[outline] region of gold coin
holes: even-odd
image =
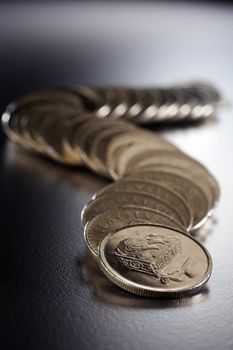
[[[95,194],[94,198],[98,198],[103,195],[114,192],[134,192],[147,194],[152,195],[157,198],[161,201],[172,207],[173,211],[178,212],[183,224],[188,232],[193,224],[193,215],[189,206],[185,200],[178,194],[174,191],[166,187],[160,183],[150,182],[146,181],[134,180],[135,179],[127,180],[123,179],[116,182],[105,187],[97,193]]]
[[[28,148],[32,148],[35,152],[36,151],[50,155],[48,151],[49,149],[43,140],[43,142],[40,142],[44,135],[40,130],[43,130],[43,126],[51,120],[63,117],[64,119],[64,106],[58,102],[54,105],[48,104],[49,103],[35,104],[29,104],[23,105],[19,108],[15,108],[11,115],[11,119],[13,119],[14,125],[13,123],[14,133],[17,135],[18,141]],[[73,106],[70,110],[70,106],[68,105],[65,110],[67,118],[70,113],[75,111],[74,110]]]
[[[152,209],[144,208],[142,207],[126,206],[123,208],[117,208],[105,211],[101,213],[96,216],[89,222],[85,225],[84,232],[84,237],[88,248],[92,255],[96,258],[97,256],[99,243],[103,240],[106,235],[113,233],[123,228],[132,226],[140,224],[158,224],[162,225],[176,229],[180,229],[180,227],[175,220],[169,216],[165,214]]]
[[[3,129],[6,134],[9,138],[11,140],[23,146],[24,146],[24,143],[22,139],[18,133],[18,130],[19,114],[15,113],[15,106],[13,102],[12,104],[8,105],[2,116],[1,120]]]
[[[45,147],[50,156],[57,160],[62,162],[66,164],[77,165],[82,165],[83,163],[80,153],[76,152],[76,156],[75,160],[66,155],[67,154],[64,148],[63,140],[70,131],[75,123],[76,124],[79,117],[78,113],[72,113],[70,114],[66,112],[61,112],[54,116],[50,116],[42,123],[38,129],[38,134],[35,138],[38,143],[44,144]]]
[[[162,172],[177,175],[182,177],[190,181],[200,188],[205,195],[206,199],[208,203],[208,217],[212,214],[215,202],[215,197],[209,182],[205,175],[197,173],[195,173],[194,169],[193,171],[190,165],[189,171],[186,169],[173,166],[156,164],[154,165],[155,166],[142,168],[143,172],[148,170],[151,171],[158,172]],[[137,172],[140,171],[139,169]]]
[[[170,173],[167,171],[158,169],[157,171],[153,170],[146,170],[129,175],[124,179],[134,179],[152,182],[160,183],[166,185],[177,193],[181,195],[188,204],[193,214],[193,225],[192,229],[195,230],[203,226],[207,220],[209,215],[209,203],[205,193],[198,185],[185,177],[174,173]]]
[[[69,131],[65,134],[63,134],[62,143],[64,151],[65,157],[75,164],[76,162],[80,162],[82,163],[80,152],[80,150],[75,149],[74,146],[74,141],[75,137],[77,137],[77,130],[83,125],[88,122],[96,116],[92,113],[83,113],[81,114],[77,114],[77,118],[70,126]]]
[[[136,157],[126,164],[128,174],[136,171],[148,169],[155,169],[159,166],[161,166],[178,169],[185,171],[188,176],[202,184],[205,188],[209,188],[210,195],[211,207],[215,207],[219,199],[220,195],[220,189],[217,181],[215,178],[205,166],[196,160],[188,156],[182,152],[163,151],[157,150],[159,151],[152,151],[151,154],[144,154],[140,154],[140,156]]]
[[[143,193],[119,191],[105,194],[90,201],[84,208],[82,212],[82,221],[84,226],[98,214],[107,210],[110,208],[117,208],[127,206],[134,206],[152,209],[156,210],[169,216],[176,222],[180,229],[187,230],[180,215],[172,206],[161,200],[157,197]]]
[[[106,155],[108,148],[109,143],[111,143],[113,139],[114,138],[128,132],[130,130],[135,129],[135,126],[131,124],[124,122],[124,125],[118,125],[118,123],[115,124],[113,128],[106,129],[100,132],[93,141],[90,152],[90,157],[95,164],[95,165],[104,176],[111,177],[110,173],[109,175],[109,170],[106,164]]]
[[[115,179],[119,179],[128,174],[132,173],[134,170],[137,171],[137,158],[143,157],[145,161],[151,153],[156,154],[156,153],[161,154],[166,153],[166,150],[172,154],[176,155],[178,153],[182,153],[174,146],[172,149],[169,143],[169,145],[161,143],[154,142],[153,140],[149,140],[142,144],[139,142],[132,145],[126,148],[124,147],[119,147],[115,152],[112,160],[110,169],[112,177]]]
[[[82,100],[81,100],[79,96],[70,90],[68,89],[58,89],[56,90],[46,90],[38,91],[31,93],[19,98],[18,100],[14,102],[15,106],[17,110],[23,107],[28,107],[34,105],[36,106],[49,105],[63,104],[63,106],[73,106],[73,107],[78,109],[83,108]]]
[[[198,241],[182,232],[172,229],[164,227],[152,225],[138,225],[122,229],[105,237],[99,247],[99,265],[104,274],[114,283],[121,288],[127,291],[141,296],[171,298],[190,296],[200,291],[207,282],[211,274],[212,268],[212,260],[207,250]]]
[[[111,140],[112,138],[125,132],[127,132],[127,129],[123,126],[121,126],[115,125],[114,128],[108,128],[103,130],[97,135],[96,136],[92,143],[90,151],[90,157],[96,168],[98,169],[99,173],[104,175],[105,176],[110,177],[109,170],[106,166],[105,161],[105,155],[107,147],[107,145]]]
[[[96,137],[98,137],[103,132],[110,129],[121,128],[125,130],[127,126],[123,121],[117,121],[109,119],[98,120],[95,118],[89,122],[85,123],[77,132],[77,141],[76,146],[74,143],[74,148],[80,151],[83,161],[88,167],[98,172],[99,169],[96,163],[92,160],[91,153],[93,143]]]
[[[136,130],[114,137],[110,143],[109,143],[105,158],[106,160],[106,167],[108,168],[111,175],[116,181],[119,177],[114,170],[115,166],[120,163],[119,158],[122,154],[124,155],[126,150],[130,147],[135,147],[136,144],[139,149],[141,145],[143,148],[145,144],[149,143],[153,143],[154,148],[157,146],[158,149],[172,149],[172,150],[176,147],[158,136],[156,136],[152,133],[140,130],[140,129]]]

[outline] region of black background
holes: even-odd
[[[233,10],[230,4],[222,3],[151,2],[109,3],[8,3],[0,3],[0,107],[2,112],[7,103],[29,90],[72,84],[123,84],[144,86],[164,85],[199,79],[210,81],[219,87],[228,103],[228,107],[219,112],[216,120],[199,125],[159,129],[161,133],[172,140],[184,150],[206,164],[218,178],[222,191],[222,198],[215,215],[215,224],[204,242],[213,257],[214,269],[208,288],[195,297],[174,301],[147,300],[131,296],[112,285],[98,270],[95,264],[86,254],[80,217],[81,210],[93,193],[105,185],[105,181],[84,170],[68,169],[33,155],[15,146],[1,135],[0,221],[1,225],[0,244],[0,349],[141,349],[233,349],[233,321],[232,304],[233,276],[231,211],[233,190],[232,183],[232,112],[230,105],[233,100],[232,56],[233,50]]]

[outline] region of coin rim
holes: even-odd
[[[140,296],[151,297],[161,297],[174,298],[190,296],[197,293],[208,281],[210,277],[212,272],[213,264],[211,256],[207,249],[196,239],[193,237],[188,235],[183,232],[178,230],[173,230],[183,235],[184,235],[195,242],[204,252],[206,256],[208,264],[207,269],[204,276],[200,282],[193,287],[188,287],[184,288],[180,287],[173,291],[169,290],[165,290],[157,288],[146,286],[133,282],[122,276],[111,267],[105,257],[104,250],[106,243],[110,237],[127,228],[127,227],[112,234],[107,235],[101,242],[98,248],[98,262],[101,270],[105,275],[111,281],[119,287],[129,292]],[[144,225],[136,225],[130,227],[137,227],[142,226],[166,228],[172,231],[172,229],[168,227],[161,225],[156,225],[146,224]]]

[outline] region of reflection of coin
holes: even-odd
[[[205,194],[199,186],[194,183],[190,180],[180,175],[170,173],[166,171],[161,170],[155,171],[151,170],[138,172],[130,175],[125,179],[135,179],[152,182],[158,182],[166,185],[182,196],[188,204],[192,211],[193,215],[193,230],[200,228],[203,224],[207,221],[209,213],[209,204]]]
[[[145,208],[141,207],[127,206],[123,208],[117,208],[105,211],[101,213],[96,216],[85,226],[84,233],[85,240],[90,251],[94,257],[97,257],[98,250],[98,246],[104,237],[110,233],[114,233],[120,229],[134,225],[143,224],[157,224],[176,229],[180,229],[180,227],[174,219],[169,216],[165,214],[152,209]]]
[[[137,225],[120,230],[105,237],[99,247],[99,264],[104,274],[114,283],[123,289],[138,295],[150,297],[169,297],[171,298],[188,296],[196,293],[206,284],[211,274],[212,268],[212,263],[211,258],[207,250],[197,241],[193,238],[179,231],[164,227],[152,225]]]
[[[94,196],[98,198],[103,194],[111,193],[120,191],[129,192],[134,192],[148,194],[152,195],[158,198],[162,201],[173,207],[175,211],[179,213],[183,223],[188,231],[192,227],[193,221],[193,216],[190,208],[186,201],[178,194],[172,190],[159,183],[148,182],[146,181],[134,180],[120,180],[116,182],[105,187]]]
[[[177,226],[181,229],[186,231],[186,228],[179,213],[170,206],[172,205],[168,205],[157,197],[143,193],[118,191],[116,192],[108,193],[91,201],[84,208],[82,214],[82,221],[84,225],[91,220],[98,214],[107,210],[110,208],[116,208],[128,206],[134,206],[152,209],[156,210],[169,216],[177,222]]]

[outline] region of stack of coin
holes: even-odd
[[[143,129],[127,121],[113,118],[98,118],[101,107],[91,112],[87,105],[91,106],[92,95],[92,109],[95,104],[94,95],[97,91],[81,88],[65,89],[32,94],[22,98],[8,107],[2,118],[3,127],[10,139],[29,149],[36,151],[64,164],[77,166],[82,165],[103,176],[116,181],[97,193],[82,211],[85,241],[90,252],[99,262],[101,268],[109,279],[127,291],[146,296],[176,297],[193,294],[207,282],[211,272],[211,259],[205,248],[192,237],[201,228],[212,214],[219,199],[219,187],[213,175],[201,164],[184,153],[174,145],[153,132]]]

